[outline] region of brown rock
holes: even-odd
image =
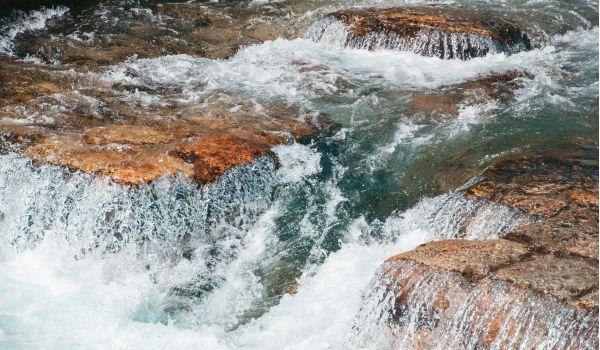
[[[574,254],[593,259],[598,259],[598,231],[592,227],[583,225],[569,226],[558,225],[551,222],[538,222],[522,226],[508,233],[504,238],[509,240],[526,244],[530,250],[537,252],[550,253]]]
[[[497,102],[507,102],[513,99],[515,91],[522,86],[521,81],[527,76],[525,73],[517,71],[509,71],[476,78],[467,82],[452,86],[445,86],[430,92],[414,94],[410,102],[411,113],[423,113],[427,115],[440,115],[454,117],[459,116],[459,109],[461,105],[471,105],[483,102],[487,100],[493,100]]]
[[[539,155],[530,155],[500,160],[484,172],[482,181],[466,190],[465,198],[479,202],[490,201],[509,206],[538,217],[537,221],[512,230],[500,239],[485,241],[452,240],[427,243],[414,250],[388,259],[383,267],[381,279],[385,287],[381,300],[393,300],[389,312],[392,341],[422,349],[433,348],[470,349],[477,348],[542,348],[557,349],[598,347],[598,185],[597,147],[589,149],[565,148],[564,152],[549,152]]]
[[[385,263],[381,279],[385,286],[381,300],[391,300],[390,304],[380,303],[392,307],[389,314],[376,312],[377,317],[374,322],[380,322],[378,329],[389,328],[391,346],[400,348],[409,345],[413,348],[430,349],[547,348],[552,349],[583,348],[594,348],[598,346],[598,310],[584,305],[587,300],[579,300],[577,304],[566,303],[552,296],[545,296],[509,282],[486,278],[474,282],[471,277],[458,272],[450,271],[404,259],[394,259]]]
[[[551,295],[571,302],[581,294],[587,291],[598,287],[598,268],[596,263],[592,264],[583,259],[579,259],[570,257],[559,257],[552,255],[544,255],[535,257],[525,261],[519,262],[495,272],[491,277],[492,279],[508,281],[518,286],[525,286],[542,293]],[[598,307],[597,301],[592,307]]]
[[[216,121],[210,118],[191,121],[180,121],[176,123],[160,123],[155,126],[123,124],[111,124],[81,132],[67,132],[44,129],[41,135],[28,145],[22,154],[40,163],[48,162],[55,165],[65,166],[73,170],[98,174],[122,184],[143,184],[167,175],[182,174],[189,177],[193,177],[200,183],[212,182],[226,171],[235,166],[249,163],[260,157],[271,156],[270,148],[278,144],[287,143],[288,139],[275,133],[275,130],[285,130],[300,138],[312,135],[311,129],[306,125],[301,129],[294,120],[288,126],[281,119],[274,126],[281,129],[270,129],[267,124],[264,129],[252,124],[232,124],[236,121]],[[14,142],[19,143],[19,138],[13,138]]]
[[[510,53],[522,50],[528,50],[532,48],[529,38],[519,26],[497,15],[447,7],[405,7],[407,8],[343,10],[331,13],[329,16],[343,23],[351,34],[347,39],[346,45],[371,49],[385,48],[406,50],[427,56],[434,56],[442,58],[453,58],[468,59],[474,57],[484,56],[489,52],[501,52]]]
[[[271,156],[269,149],[276,145],[313,137],[319,132],[329,132],[335,125],[322,116],[306,118],[295,107],[263,103],[260,107],[255,101],[218,92],[203,95],[202,103],[170,102],[163,106],[140,106],[128,101],[127,96],[133,90],[145,87],[119,84],[108,86],[95,80],[88,75],[81,75],[68,70],[64,67],[33,65],[2,57],[0,67],[0,151],[15,151],[39,163],[48,163],[87,173],[98,174],[118,183],[137,185],[149,182],[163,176],[182,174],[203,183],[215,180],[231,167],[248,163],[259,157]],[[167,89],[147,92],[166,101],[178,98],[179,90]]]
[[[193,164],[194,168],[195,178],[199,183],[204,183],[213,181],[231,167],[252,162],[256,158],[268,155],[270,147],[278,143],[266,144],[261,144],[248,140],[228,135],[220,135],[207,135],[200,138],[188,141],[170,153]]]
[[[421,264],[441,269],[472,275],[479,278],[487,275],[491,272],[517,261],[527,253],[527,247],[521,244],[505,240],[476,241],[464,240],[445,240],[443,241],[436,241],[425,244],[411,251],[393,257],[387,260],[386,263],[391,263],[396,260],[409,260]]]
[[[185,133],[177,135],[179,130],[159,129],[142,125],[110,125],[110,126],[91,129],[86,132],[83,137],[86,143],[93,145],[103,145],[109,143],[114,143],[128,145],[150,144],[163,143],[171,141],[177,137],[183,137],[187,136]]]
[[[140,148],[126,149],[113,148],[105,149],[89,147],[81,143],[77,142],[77,138],[71,135],[62,135],[54,137],[48,137],[27,149],[24,154],[35,161],[43,163],[48,162],[55,165],[65,166],[71,169],[88,173],[93,173],[105,176],[114,181],[123,184],[132,184],[136,185],[146,183],[166,175],[181,173],[192,177],[193,172],[190,166],[178,158],[170,156],[164,151]]]
[[[577,304],[580,307],[584,308],[591,309],[595,307],[598,308],[599,293],[598,289],[596,289],[584,295],[578,299]]]
[[[467,195],[482,198],[522,210],[528,213],[548,218],[559,216],[568,213],[578,216],[585,212],[593,218],[597,218],[598,204],[598,170],[597,161],[593,164],[585,164],[576,158],[565,160],[552,155],[531,155],[523,157],[503,160],[488,168],[483,175],[484,179],[467,190]]]
[[[112,16],[119,19],[119,25],[106,25],[105,19],[95,17],[86,12],[82,14],[74,13],[68,18],[56,18],[47,24],[47,32],[38,32],[33,35],[21,34],[15,38],[15,50],[18,57],[34,56],[47,62],[69,64],[85,67],[120,63],[133,55],[139,58],[151,58],[165,55],[186,54],[196,57],[205,57],[219,59],[229,58],[241,47],[280,37],[291,38],[297,31],[291,24],[294,12],[285,5],[276,7],[254,6],[241,2],[235,4],[206,2],[178,2],[147,5],[140,5],[135,14],[127,8],[109,6]],[[93,37],[79,37],[73,33],[90,31],[90,27],[94,33]]]

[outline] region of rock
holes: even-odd
[[[502,160],[487,169],[483,174],[484,179],[467,190],[467,195],[485,199],[519,209],[530,214],[540,216],[558,224],[574,225],[578,223],[598,228],[598,165],[597,161],[589,163],[589,153],[582,154],[578,157],[566,159],[550,154],[536,154]]]
[[[442,241],[435,241],[421,246],[412,251],[395,256],[385,262],[392,265],[395,260],[409,260],[413,262],[441,269],[473,275],[479,277],[488,275],[490,272],[520,260],[524,256],[528,254],[527,246],[521,244],[505,240],[476,241],[462,240],[446,240]]]
[[[577,305],[582,308],[593,309],[591,308],[597,307],[599,298],[599,291],[600,290],[596,289],[591,292],[585,295],[578,300],[578,304]]]
[[[379,49],[395,49],[412,52],[423,55],[449,59],[455,58],[464,59],[484,56],[489,53],[502,52],[509,54],[532,49],[531,43],[526,33],[516,24],[498,15],[457,8],[434,6],[430,7],[413,7],[382,9],[367,9],[345,10],[330,13],[329,17],[342,23],[348,32],[344,45],[372,50]]]
[[[553,296],[547,296],[513,283],[488,277],[473,281],[472,276],[437,268],[403,259],[393,259],[384,266],[382,277],[386,287],[383,291],[382,300],[389,300],[393,311],[379,319],[379,327],[389,329],[391,348],[409,347],[417,349],[485,349],[498,348],[502,349],[525,348],[564,349],[593,349],[598,347],[598,307],[585,304],[590,298],[583,298],[573,303],[566,303]]]
[[[190,177],[194,174],[191,167],[180,159],[170,156],[165,152],[140,147],[125,149],[120,149],[118,146],[106,149],[89,147],[79,140],[77,135],[69,134],[61,134],[47,137],[31,146],[25,151],[24,155],[39,163],[49,163],[61,166],[65,166],[73,170],[98,174],[121,184],[133,184],[137,185],[149,182],[166,175],[180,173]]]
[[[104,145],[112,143],[127,145],[137,145],[163,143],[169,142],[178,137],[185,137],[189,135],[189,131],[178,129],[173,130],[165,129],[159,129],[144,125],[111,125],[104,127],[93,128],[86,131],[83,138],[86,143],[92,145]]]
[[[14,51],[19,57],[32,56],[39,58],[48,63],[61,63],[87,67],[92,66],[102,66],[121,62],[130,57],[151,58],[166,55],[187,54],[196,57],[206,57],[216,59],[230,58],[241,47],[279,38],[292,38],[298,30],[292,25],[294,12],[285,5],[277,6],[252,6],[246,2],[226,3],[204,2],[176,2],[134,6],[105,6],[102,11],[115,20],[108,25],[105,18],[97,16],[94,12],[99,5],[95,4],[71,11],[69,15],[49,21],[45,30],[32,33],[22,33],[16,36],[14,42]]]
[[[410,104],[411,112],[435,116],[439,115],[453,117],[458,117],[461,105],[472,105],[492,101],[499,103],[506,103],[514,100],[514,92],[522,86],[522,79],[529,77],[526,73],[512,70],[507,72],[497,73],[486,76],[481,76],[469,81],[453,86],[444,86],[430,92],[415,93],[412,97]]]
[[[153,127],[146,125],[110,124],[82,132],[44,130],[44,134],[26,147],[23,154],[39,163],[48,162],[55,165],[65,166],[73,170],[99,174],[119,183],[138,185],[152,181],[162,176],[180,174],[194,178],[200,183],[204,183],[214,181],[227,170],[235,166],[249,163],[258,158],[271,155],[270,148],[278,144],[287,143],[288,139],[280,135],[275,131],[288,132],[299,139],[314,134],[309,125],[297,125],[297,121],[291,121],[287,124],[280,122],[269,127],[277,127],[282,129],[258,128],[254,125],[234,124],[208,118],[202,121],[181,121],[177,123],[160,123]]]
[[[463,195],[469,200],[494,202],[536,217],[536,221],[514,229],[499,239],[482,241],[450,240],[427,243],[413,250],[388,259],[383,267],[380,279],[384,287],[381,300],[391,300],[390,308],[392,343],[409,344],[415,348],[451,348],[461,349],[484,348],[546,348],[557,349],[598,347],[598,176],[598,148],[566,148],[564,152],[550,152],[509,157],[499,160],[485,171],[480,182],[467,188]]]
[[[274,143],[261,143],[225,134],[221,135],[207,135],[196,140],[187,141],[170,153],[177,156],[194,165],[194,177],[200,183],[204,183],[213,181],[231,167],[242,164],[246,164],[251,162],[257,158],[270,155],[269,149],[277,144],[276,139],[273,139]]]
[[[121,184],[140,185],[164,176],[180,174],[203,183],[214,181],[231,167],[247,163],[264,156],[274,157],[269,150],[273,146],[316,136],[321,132],[330,132],[337,127],[324,116],[304,116],[296,107],[263,103],[218,92],[203,95],[201,104],[171,102],[165,105],[141,106],[128,102],[129,87],[119,84],[111,86],[96,81],[88,75],[81,75],[59,66],[32,65],[0,57],[0,77],[0,150],[4,152],[17,152],[39,164],[47,163],[67,167],[72,170],[101,175]],[[148,89],[147,93],[167,100],[182,92],[164,88],[165,91]]]
[[[531,250],[544,253],[554,253],[573,254],[592,259],[598,259],[598,230],[588,226],[580,225],[567,227],[556,224],[545,222],[537,222],[520,227],[508,233],[504,238],[513,241],[527,244]]]
[[[561,257],[553,255],[545,255],[541,256],[536,256],[530,259],[513,264],[492,274],[491,278],[495,280],[501,280],[510,282],[518,286],[528,287],[537,292],[554,296],[560,299],[566,300],[571,303],[577,303],[580,296],[586,294],[590,291],[598,288],[598,270],[597,263],[592,264],[583,259],[568,257]],[[598,308],[598,302],[596,301],[592,306]]]

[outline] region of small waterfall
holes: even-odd
[[[516,42],[512,45],[505,45],[488,37],[465,33],[446,32],[424,27],[418,31],[414,37],[404,37],[388,30],[359,36],[352,33],[343,22],[332,17],[328,17],[312,25],[305,33],[306,38],[334,47],[372,50],[392,50],[412,52],[420,55],[445,59],[459,58],[463,60],[495,53],[511,54],[531,48],[525,42]]]
[[[66,169],[52,166],[35,167],[29,161],[12,154],[0,156],[0,197],[13,199],[0,202],[0,233],[3,259],[36,246],[48,234],[63,235],[81,256],[92,251],[100,253],[117,252],[126,247],[144,264],[157,265],[174,263],[183,257],[189,258],[197,247],[210,247],[215,254],[220,251],[226,255],[234,255],[230,246],[218,248],[224,236],[236,237],[235,232],[246,229],[269,206],[271,185],[275,165],[269,157],[230,170],[215,183],[200,187],[188,179],[178,178],[164,178],[145,186],[124,188],[93,176],[70,172]]]
[[[497,238],[517,227],[534,221],[537,219],[518,210],[511,208],[479,198],[468,199],[463,196],[462,189],[448,193],[432,198],[426,198],[422,200],[414,207],[401,214],[391,216],[386,222],[383,230],[384,236],[392,240],[398,237],[398,233],[408,230],[417,230],[429,233],[431,239],[492,239]],[[471,180],[463,189],[475,182]]]
[[[598,318],[594,311],[579,309],[569,306],[552,297],[543,297],[501,281],[487,280],[473,285],[459,274],[448,271],[438,271],[408,261],[394,266],[393,273],[387,273],[384,265],[363,296],[364,303],[356,318],[352,333],[347,347],[357,348],[434,349],[593,349],[598,335]]]

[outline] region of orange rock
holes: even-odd
[[[258,143],[245,139],[225,134],[211,134],[187,141],[182,145],[171,152],[171,154],[179,157],[184,160],[193,164],[194,168],[194,178],[200,183],[204,183],[213,181],[228,169],[236,165],[251,163],[255,159],[267,155],[270,147],[277,143],[268,144]]]
[[[424,93],[416,93],[412,98],[410,102],[411,112],[415,113],[436,114],[446,116],[455,117],[459,115],[459,108],[461,104],[472,104],[485,102],[487,100],[492,100],[498,102],[506,102],[511,101],[514,97],[514,91],[522,86],[522,78],[528,75],[522,72],[515,70],[501,73],[496,73],[486,76],[481,76],[469,81],[459,84],[451,86],[444,86],[430,92]]]
[[[185,132],[181,134],[168,129],[160,129],[142,125],[110,125],[105,127],[94,128],[85,132],[84,139],[88,144],[95,145],[101,145],[109,143],[115,143],[127,145],[154,144],[168,142],[174,140],[177,136],[181,137],[186,136]]]
[[[65,166],[71,169],[88,173],[93,173],[105,176],[114,181],[123,184],[132,184],[137,185],[149,182],[166,175],[181,173],[189,176],[193,175],[192,167],[180,159],[156,150],[151,151],[141,148],[135,148],[126,150],[115,148],[111,149],[91,148],[81,144],[68,134],[56,137],[48,138],[32,146],[26,150],[25,155],[37,162],[48,162],[55,165]]]

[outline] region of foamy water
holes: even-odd
[[[0,26],[0,53],[11,55],[13,52],[13,41],[17,35],[30,31],[31,32],[45,28],[47,20],[65,15],[69,10],[69,8],[64,6],[56,6],[58,7],[44,8],[40,10],[34,10],[26,15],[22,15],[14,22],[5,24],[3,29]]]
[[[496,157],[527,148],[528,142],[542,144],[591,135],[597,126],[598,71],[598,27],[561,10],[565,18],[575,18],[577,24],[560,34],[550,33],[547,41],[528,52],[490,55],[465,61],[430,58],[395,50],[370,51],[330,43],[339,39],[333,34],[323,41],[307,35],[293,40],[279,39],[243,48],[227,61],[177,55],[128,61],[80,74],[111,83],[182,91],[167,97],[151,90],[124,92],[118,97],[135,106],[194,105],[215,92],[251,99],[259,111],[262,103],[285,103],[311,113],[323,113],[342,126],[336,134],[306,143],[273,147],[279,164],[265,158],[228,172],[216,183],[201,188],[183,178],[165,178],[140,188],[125,188],[94,177],[48,166],[38,167],[13,154],[0,155],[0,348],[15,349],[317,349],[386,348],[388,344],[376,341],[387,332],[360,310],[378,301],[372,290],[379,266],[387,258],[432,240],[453,238],[490,239],[535,219],[514,210],[482,201],[468,201],[458,192],[442,193],[433,186],[433,172],[451,172],[446,165],[485,166]],[[407,109],[412,94],[433,91],[494,72],[505,72],[516,69],[530,73],[510,104],[485,100],[481,103],[461,105],[457,118],[434,120],[416,119]],[[0,53],[12,54],[12,40],[23,31],[43,30],[46,20],[66,14],[66,7],[30,13],[1,33]],[[356,5],[391,5],[389,1],[361,1]],[[357,327],[367,329],[369,337],[357,339]],[[556,123],[563,123],[565,130],[557,130]],[[334,3],[332,9],[347,6]]]

